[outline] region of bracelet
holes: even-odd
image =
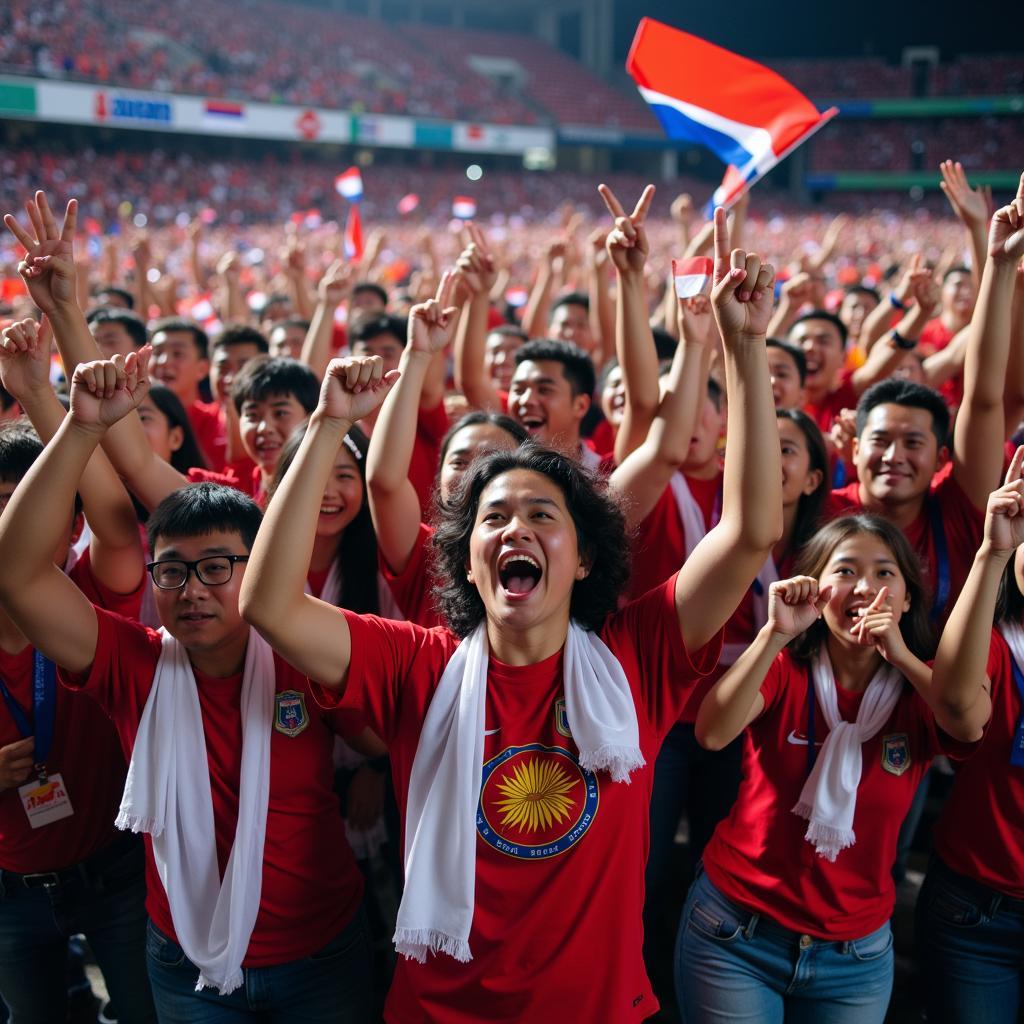
[[[897,347],[902,350],[909,351],[915,348],[918,343],[916,339],[909,339],[904,337],[894,328],[891,332],[892,339]]]
[[[894,309],[901,310],[905,310],[906,306],[904,302],[900,300],[895,291],[890,291],[888,298],[890,304]]]

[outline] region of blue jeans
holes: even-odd
[[[731,902],[718,891],[701,871],[690,890],[683,915],[676,947],[675,977],[680,1007],[685,1021],[703,1024],[733,1024],[745,1021],[757,1024],[883,1024],[893,985],[892,933],[888,923],[870,935],[850,941],[831,941],[801,935]]]
[[[323,948],[301,960],[261,968],[245,968],[243,986],[226,996],[211,988],[194,991],[199,971],[186,957],[181,947],[149,922],[146,940],[146,958],[160,1024],[238,1024],[260,1020],[261,1024],[313,1024],[318,1021],[333,1024],[369,1024],[373,985],[372,962],[365,911],[361,908],[346,928]]]
[[[1004,895],[952,871],[935,857],[932,862],[918,898],[915,921],[918,952],[930,1024],[971,1024],[980,1020],[987,1024],[1016,1023],[1021,1001],[1021,984],[1024,977],[1024,901]]]
[[[67,1008],[65,969],[69,936],[84,932],[100,967],[122,1024],[151,1024],[156,1018],[145,970],[144,948],[146,919],[143,845],[137,838],[123,838],[77,866],[56,876],[23,876],[0,870],[0,992],[10,1011],[11,1024],[47,1024],[65,1019]],[[50,877],[50,884],[34,884],[46,877]]]

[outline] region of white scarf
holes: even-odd
[[[676,471],[670,479],[670,485],[676,502],[684,532],[685,549],[684,560],[689,557],[696,546],[707,533],[703,511],[693,496],[683,472]],[[712,516],[712,527],[718,522],[717,510]]]
[[[489,647],[484,623],[459,645],[445,669],[426,714],[412,768],[405,820],[405,885],[394,938],[397,952],[423,963],[429,951],[445,953],[464,963],[472,959],[468,941],[474,912],[477,807],[481,788]],[[618,660],[597,635],[571,622],[564,650],[563,683],[570,729],[579,750],[579,764],[588,771],[608,770],[613,780],[629,783],[629,772],[644,766],[636,710],[627,678]]]
[[[1024,630],[1017,621],[1001,621],[997,628],[1005,641],[1016,664],[1024,670]]]
[[[385,578],[378,571],[377,576],[378,604],[380,617],[400,621],[404,621],[406,617],[399,607]],[[319,596],[320,600],[336,606],[340,606],[342,587],[342,575],[339,566],[339,561],[336,557],[331,564],[322,590]],[[307,579],[304,590],[308,594],[313,594]]]
[[[140,721],[116,826],[121,829],[150,833],[157,870],[167,895],[176,936],[188,959],[200,969],[196,990],[211,986],[226,995],[243,984],[242,963],[259,910],[270,779],[270,749],[276,672],[271,648],[255,630],[250,630],[244,667],[241,696],[242,746],[238,820],[230,856],[221,882],[216,851],[213,808],[203,722],[195,678],[185,648],[162,628],[162,647],[151,690]]]
[[[862,699],[855,722],[848,722],[840,717],[834,674],[824,643],[812,666],[812,674],[815,696],[830,730],[792,813],[810,820],[805,838],[814,845],[819,855],[834,863],[840,851],[856,843],[853,825],[858,789],[862,774],[862,745],[879,731],[893,712],[903,688],[903,677],[894,666],[884,662],[870,682]]]

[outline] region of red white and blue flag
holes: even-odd
[[[335,189],[341,196],[350,202],[359,202],[363,196],[363,184],[359,169],[354,166],[335,177]]]
[[[807,97],[778,74],[757,63],[701,39],[646,17],[640,21],[627,61],[627,69],[670,138],[702,144],[735,170],[729,185],[740,185],[724,191],[727,206],[838,113],[835,107],[821,113]]]

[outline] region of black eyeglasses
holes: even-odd
[[[154,583],[158,588],[168,590],[182,589],[186,584],[189,576],[193,572],[201,583],[208,586],[217,586],[225,584],[231,580],[235,563],[248,561],[249,555],[215,555],[192,561],[172,559],[152,562],[145,565]]]

